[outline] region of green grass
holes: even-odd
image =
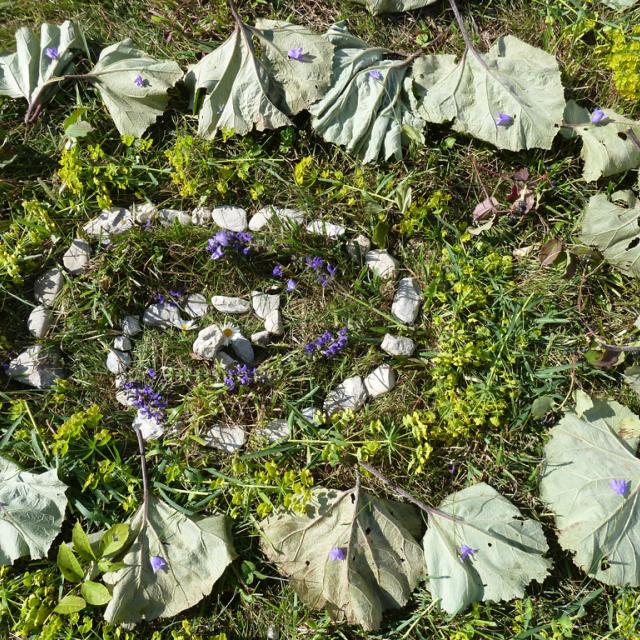
[[[140,469],[130,413],[116,403],[112,377],[104,367],[105,356],[123,314],[140,313],[156,293],[172,289],[239,296],[275,284],[270,272],[277,261],[298,272],[297,257],[318,254],[338,265],[340,277],[324,291],[307,276],[283,307],[288,333],[265,352],[260,385],[240,395],[225,392],[222,372],[190,357],[193,333],[146,331],[136,342],[131,377],[141,379],[149,367],[159,371],[157,385],[168,396],[179,435],[148,446],[153,490],[189,513],[225,512],[233,517],[234,539],[240,558],[201,604],[173,619],[145,624],[128,633],[103,624],[99,608],[65,620],[50,613],[65,587],[52,557],[0,569],[0,638],[210,638],[225,632],[228,639],[263,639],[272,624],[283,638],[475,639],[484,638],[639,638],[640,590],[606,588],[582,574],[556,543],[552,517],[536,497],[545,434],[577,388],[615,398],[638,411],[640,402],[621,384],[617,371],[593,369],[584,359],[592,331],[611,344],[627,344],[638,337],[632,323],[640,314],[639,285],[595,259],[579,259],[574,273],[565,274],[566,262],[542,269],[537,256],[544,241],[559,237],[575,248],[582,206],[592,192],[631,187],[636,176],[624,174],[589,186],[582,181],[578,147],[559,138],[551,152],[504,153],[442,127],[430,127],[425,147],[410,147],[404,162],[367,166],[314,136],[304,116],[296,128],[210,142],[197,139],[195,118],[186,114],[187,93],[177,89],[167,112],[148,133],[149,144],[124,144],[91,90],[65,88],[31,130],[23,126],[24,103],[0,99],[0,127],[18,156],[0,175],[0,234],[13,222],[30,238],[19,268],[23,280],[0,275],[0,360],[31,343],[26,327],[35,275],[58,262],[79,226],[98,213],[105,199],[123,207],[146,198],[161,206],[177,208],[233,203],[253,211],[268,203],[297,207],[372,237],[382,221],[389,226],[388,248],[421,283],[425,292],[424,311],[414,328],[397,327],[389,313],[393,287],[375,280],[336,245],[288,230],[258,238],[252,258],[211,262],[204,250],[210,231],[197,227],[137,229],[96,254],[88,273],[68,281],[58,303],[59,314],[45,344],[61,348],[71,376],[46,394],[5,382],[0,395],[0,448],[32,470],[55,464],[68,486],[69,509],[61,542],[78,518],[90,532],[126,520],[141,499]],[[485,480],[545,526],[555,565],[544,585],[532,585],[525,600],[507,603],[484,603],[450,620],[433,602],[422,584],[403,611],[387,615],[382,631],[367,634],[305,607],[258,550],[257,513],[301,494],[301,471],[309,470],[315,483],[343,489],[352,485],[354,455],[365,456],[395,481],[431,504],[474,482]],[[632,117],[640,116],[639,105],[619,98],[606,65],[606,28],[637,24],[639,9],[616,15],[599,3],[494,1],[461,5],[481,47],[508,32],[558,55],[568,96],[590,105],[610,106]],[[0,45],[9,49],[17,26],[75,17],[96,46],[129,36],[151,53],[188,65],[225,38],[232,25],[223,1],[48,2],[1,2]],[[462,37],[443,3],[405,15],[374,19],[357,5],[340,1],[250,2],[241,8],[244,15],[290,19],[321,29],[341,18],[362,38],[399,51],[462,52]],[[331,424],[310,424],[299,414],[347,375],[366,373],[384,360],[377,345],[387,330],[412,336],[420,346],[414,357],[393,362],[401,382],[394,392]],[[474,205],[489,193],[504,201],[511,188],[510,174],[521,165],[549,178],[541,183],[539,210],[517,220],[504,219],[478,239],[466,234]],[[248,425],[247,449],[235,457],[200,446],[207,427],[215,423]],[[350,327],[349,348],[329,363],[308,360],[302,346],[324,330]],[[408,470],[417,445],[423,443],[402,420],[409,413],[435,413],[428,444],[434,449],[420,474]],[[63,120],[81,103],[95,129],[72,153],[64,151]],[[256,432],[273,417],[290,417],[295,427],[292,441],[270,446]],[[99,406],[100,424],[69,432],[69,416]],[[540,421],[531,417],[531,403],[541,396],[552,396],[557,410]],[[81,185],[74,194],[59,171],[61,158]],[[399,206],[404,183],[411,185],[413,205],[406,213]],[[247,334],[260,328],[256,318],[235,320]],[[295,167],[308,156],[313,160],[296,184]],[[382,495],[385,489],[368,477],[365,485]],[[436,190],[452,197],[434,206]],[[533,250],[520,259],[511,253],[529,247]]]

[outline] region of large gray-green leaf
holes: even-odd
[[[361,4],[366,5],[372,14],[377,15],[388,13],[397,13],[421,8],[427,6],[436,2],[436,0],[354,0]]]
[[[384,159],[401,157],[403,141],[409,128],[414,137],[421,137],[425,122],[416,113],[417,108],[411,71],[411,59],[401,61],[384,59],[385,49],[367,47],[365,43],[350,34],[342,22],[330,28],[326,36],[336,47],[333,65],[333,84],[323,99],[311,107],[313,128],[326,140],[344,146],[350,151],[362,157],[365,162],[375,161],[380,155]]]
[[[565,123],[573,134],[580,136],[583,142],[581,157],[584,161],[583,177],[587,181],[592,181],[640,166],[640,148],[632,139],[633,134],[640,139],[640,123],[620,115],[611,110],[603,109],[607,119],[598,124],[593,124],[590,119],[590,112],[573,101],[568,101],[565,113]],[[633,133],[629,134],[630,129]]]
[[[633,6],[637,3],[638,0],[602,0],[604,4],[612,8],[620,11]]]
[[[304,515],[288,513],[275,514],[262,522],[262,545],[266,554],[284,575],[290,576],[292,585],[305,603],[316,609],[326,608],[333,618],[361,624],[365,629],[376,629],[380,624],[384,610],[404,606],[419,578],[424,572],[424,562],[421,548],[411,533],[419,530],[419,520],[411,506],[374,498],[357,487],[347,491],[335,491],[322,488],[316,489]]]
[[[428,528],[423,540],[428,577],[428,589],[446,611],[455,614],[475,602],[486,600],[507,600],[522,597],[526,587],[532,580],[543,581],[552,563],[543,556],[549,551],[541,525],[533,520],[523,518],[519,510],[490,486],[480,483],[450,495],[439,506],[440,511],[452,515],[453,519],[430,513]]]
[[[67,486],[58,479],[56,470],[50,470],[41,474],[35,474],[21,470],[18,466],[0,456],[0,565],[12,564],[17,558],[28,555],[34,559],[45,557],[53,541],[60,531],[67,503],[65,493]]]
[[[58,84],[45,85],[48,80],[73,72],[73,49],[84,48],[84,39],[78,26],[68,20],[60,25],[42,24],[39,37],[27,27],[22,27],[16,31],[16,52],[0,54],[0,95],[6,95],[15,98],[24,97],[30,105],[36,100],[41,104],[51,98],[57,89]]]
[[[143,513],[142,508],[135,514],[130,523],[133,541],[122,560],[126,566],[116,572],[104,574],[104,581],[113,587],[112,598],[104,613],[106,620],[113,623],[134,623],[143,619],[150,620],[160,617],[170,617],[194,605],[211,592],[214,584],[236,556],[228,534],[226,518],[222,516],[212,516],[198,520],[189,518],[160,500],[151,497],[149,508],[149,518],[147,526],[143,528]],[[166,567],[154,572],[150,559],[154,555],[166,561]]]
[[[166,60],[156,60],[134,47],[130,38],[103,49],[98,61],[90,74],[119,132],[140,137],[146,130],[164,111],[168,102],[168,91],[182,76],[182,72],[177,62]]]
[[[632,192],[628,190],[616,192],[611,196],[611,201],[603,192],[591,197],[585,209],[580,236],[580,240],[587,245],[597,247],[607,261],[629,275],[640,277],[640,203]],[[620,206],[614,203],[620,202],[626,206]]]
[[[611,423],[628,421],[629,425],[638,424],[638,417],[616,403],[596,403],[593,409],[584,411],[580,417],[568,412],[550,432],[551,437],[545,448],[545,465],[540,486],[541,496],[554,513],[560,543],[563,548],[575,553],[574,562],[589,574],[607,584],[640,586],[640,507],[638,499],[638,490],[640,486],[640,463],[629,444],[620,438]]]
[[[293,115],[305,109],[324,95],[331,82],[331,61],[333,57],[334,46],[324,36],[314,33],[305,27],[282,21],[259,19],[253,31],[258,37],[263,45],[265,55],[264,64],[273,79],[281,86],[284,93],[283,101],[288,114]],[[289,56],[289,51],[302,48],[302,57],[298,60]]]
[[[428,122],[441,122],[455,120],[453,128],[491,143],[498,147],[515,151],[537,147],[546,149],[550,148],[562,122],[565,102],[559,67],[555,57],[512,36],[498,38],[487,54],[482,55],[468,50],[457,65],[452,64],[449,56],[427,56],[422,64],[424,70],[431,72],[425,81],[420,83],[424,96],[420,112]],[[514,120],[509,126],[499,126],[496,121],[500,113],[509,116]]]

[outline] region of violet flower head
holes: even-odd
[[[301,47],[293,47],[288,50],[288,57],[290,60],[301,61],[303,60],[303,48]]]
[[[153,298],[156,303],[161,304],[165,304],[166,300],[165,296],[164,295],[160,293],[156,293]]]
[[[607,118],[605,112],[599,108],[595,108],[591,114],[590,119],[592,124],[598,124]]]
[[[609,482],[609,486],[615,493],[621,497],[626,497],[629,491],[631,482],[623,479],[611,479]]]
[[[459,553],[461,562],[464,562],[472,556],[479,550],[474,549],[464,544],[459,548]]]
[[[134,78],[134,83],[137,87],[142,88],[146,86],[147,85],[147,81],[139,74]]]
[[[164,411],[168,405],[166,400],[148,384],[144,384],[137,381],[132,381],[125,384],[123,388],[127,393],[133,407],[137,409],[146,417],[161,422],[164,418]]]
[[[174,298],[179,299],[183,298],[184,296],[184,292],[180,290],[169,290],[169,295]]]
[[[369,77],[370,77],[375,80],[382,80],[383,76],[382,72],[378,69],[373,69],[368,72]]]
[[[495,123],[497,126],[508,127],[512,125],[514,121],[513,117],[505,113],[499,112],[495,119]]]
[[[293,279],[289,279],[287,282],[286,291],[289,293],[293,292],[297,287],[297,281]]]
[[[273,276],[277,278],[282,278],[284,274],[284,271],[282,266],[278,264],[274,266],[272,273]]]
[[[224,381],[224,382],[230,391],[234,391],[239,386],[252,386],[256,381],[256,368],[245,364],[228,369]]]
[[[346,552],[344,548],[338,547],[334,547],[330,549],[328,556],[331,560],[338,561],[342,561],[346,560]]]
[[[156,373],[155,369],[152,368],[148,368],[146,374],[147,372],[147,376],[152,379],[155,379],[156,375]]]
[[[348,342],[348,327],[342,327],[335,336],[331,331],[326,331],[314,340],[306,344],[303,351],[309,356],[319,351],[325,358],[332,358],[343,350],[346,346]]]
[[[44,52],[46,57],[50,60],[58,60],[60,57],[59,51],[57,47],[47,47]]]
[[[324,261],[321,257],[317,256],[307,256],[305,259],[305,264],[310,268],[315,271],[319,270],[324,266]]]
[[[166,560],[159,556],[150,556],[150,564],[154,573],[154,574],[168,566]]]
[[[249,232],[234,232],[226,230],[220,230],[213,237],[208,240],[207,246],[207,250],[210,254],[211,259],[218,260],[230,249],[246,256],[250,251],[249,243],[253,240],[253,235]]]

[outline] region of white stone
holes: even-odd
[[[132,344],[129,338],[123,335],[122,336],[118,336],[114,339],[113,344],[113,349],[121,351],[131,351],[132,347]]]
[[[380,278],[386,278],[393,277],[398,269],[399,262],[385,250],[371,250],[365,254],[365,262],[371,271]]]
[[[133,214],[127,209],[121,208],[104,209],[100,215],[86,223],[83,227],[84,232],[90,237],[99,239],[101,243],[106,245],[110,244],[111,237],[124,233],[131,229],[133,225]]]
[[[56,297],[61,290],[63,285],[63,274],[61,269],[56,267],[47,271],[37,278],[34,284],[34,295],[35,299],[38,303],[48,307],[52,306]]]
[[[280,225],[296,225],[304,223],[304,214],[296,209],[282,208],[272,206],[268,206],[259,210],[249,221],[249,229],[252,231],[258,231],[268,225],[272,220],[276,220]]]
[[[153,220],[157,215],[157,211],[156,206],[149,202],[144,202],[146,203],[133,204],[131,208],[132,215],[135,223],[139,225],[145,225]]]
[[[207,432],[203,434],[206,446],[218,449],[226,452],[231,453],[243,447],[246,441],[247,436],[243,428],[237,425],[213,425]]]
[[[142,332],[142,327],[138,318],[135,316],[128,315],[123,319],[122,326],[123,334],[128,337],[134,337]]]
[[[265,319],[265,330],[271,334],[276,336],[280,336],[284,334],[284,325],[281,313],[279,309],[270,312]]]
[[[395,336],[386,333],[381,345],[381,349],[387,353],[394,356],[411,356],[415,350],[415,344],[413,340],[407,337]]]
[[[219,351],[216,355],[214,359],[216,362],[220,362],[225,368],[231,368],[236,366],[240,363],[230,355],[224,351]]]
[[[396,384],[396,375],[393,369],[388,364],[383,364],[377,368],[364,379],[364,383],[366,390],[370,397],[376,397],[391,391]]]
[[[272,312],[279,309],[280,305],[280,295],[276,294],[267,294],[255,291],[253,291],[251,295],[251,302],[254,310],[257,316],[264,320]]]
[[[164,433],[164,426],[154,418],[145,416],[141,411],[138,411],[131,428],[140,430],[142,436],[145,441],[160,438]]]
[[[213,209],[211,213],[213,220],[220,228],[236,232],[241,232],[247,230],[247,215],[245,210],[241,208],[232,206],[221,206]]]
[[[33,308],[27,320],[28,329],[32,335],[33,335],[37,338],[42,338],[46,335],[51,323],[51,311],[43,305],[38,305]]]
[[[270,341],[271,335],[268,331],[265,330],[252,334],[250,338],[252,343],[258,346],[263,347],[267,347]]]
[[[314,423],[317,411],[315,407],[311,406],[312,407],[307,407],[301,410],[302,415],[308,422],[313,423]]]
[[[155,303],[146,308],[143,314],[143,323],[149,326],[165,329],[172,327],[182,328],[185,324],[181,317],[177,306],[164,303]]]
[[[204,207],[198,207],[193,210],[191,218],[192,224],[200,226],[206,226],[210,224],[212,220],[212,212],[210,208]]]
[[[238,357],[245,363],[250,364],[254,362],[255,357],[253,348],[250,341],[242,335],[238,334],[231,340],[230,345],[231,348]]]
[[[85,271],[90,261],[91,253],[91,246],[85,240],[77,238],[73,241],[68,249],[63,256],[62,260],[65,267],[71,275],[78,275]]]
[[[10,361],[7,370],[7,375],[11,378],[23,383],[39,389],[44,389],[50,387],[55,381],[63,376],[64,372],[59,363],[57,355],[50,352],[45,351],[42,345],[35,345],[28,348]]]
[[[214,324],[200,330],[196,339],[193,344],[192,351],[197,355],[205,359],[214,360],[218,352],[224,344],[224,336],[220,327]]]
[[[170,226],[176,221],[182,225],[189,225],[192,223],[192,219],[191,215],[181,210],[176,210],[167,208],[158,209],[158,220],[162,226]]]
[[[368,397],[367,391],[361,376],[353,376],[345,380],[327,395],[324,404],[324,411],[328,414],[332,414],[338,411],[349,409],[356,410],[362,407],[365,403]]]
[[[259,435],[264,437],[271,442],[275,442],[290,438],[292,429],[291,428],[288,420],[280,419],[276,419],[271,421],[264,427],[258,431]]]
[[[357,262],[363,262],[366,254],[371,250],[371,242],[365,235],[358,235],[347,243],[347,252],[351,259]]]
[[[185,313],[192,318],[198,318],[203,316],[209,311],[209,305],[205,296],[197,293],[188,296],[184,308]]]
[[[241,314],[249,312],[251,308],[251,304],[248,300],[237,297],[221,296],[212,296],[211,303],[217,311],[227,314]]]
[[[134,399],[132,395],[125,390],[121,389],[116,391],[115,397],[118,403],[126,407],[134,407]]]
[[[400,279],[391,309],[392,313],[397,319],[406,324],[413,324],[418,316],[422,298],[419,283],[415,278],[409,277]]]
[[[345,234],[346,230],[343,226],[323,220],[314,220],[307,225],[306,228],[307,232],[312,234],[323,235],[329,238],[334,239],[338,238]]]
[[[130,354],[124,351],[120,351],[112,348],[107,355],[106,365],[108,370],[115,375],[122,375],[130,367],[132,360]]]

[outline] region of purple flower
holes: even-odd
[[[150,556],[150,563],[154,574],[168,566],[167,562],[163,558],[159,556]]]
[[[207,250],[210,254],[211,259],[216,260],[220,259],[225,253],[226,249],[232,249],[245,255],[247,255],[250,251],[249,243],[253,240],[253,235],[248,232],[234,232],[226,230],[220,230],[213,237],[208,240]]]
[[[383,79],[383,75],[381,71],[377,69],[373,69],[375,70],[370,70],[368,73],[369,77],[370,77],[375,80],[381,80]]]
[[[152,368],[148,368],[146,374],[147,372],[147,376],[152,379],[155,379],[156,375],[156,373],[155,369]]]
[[[160,393],[156,392],[150,385],[135,381],[125,383],[123,388],[127,393],[132,405],[137,409],[146,417],[161,422],[164,418],[164,410],[169,405]]]
[[[60,57],[59,51],[57,47],[49,47],[45,49],[45,56],[51,60],[58,60]]]
[[[146,86],[147,85],[147,81],[139,74],[134,78],[134,83],[137,87],[141,88]]]
[[[453,463],[449,465],[448,468],[449,473],[453,474],[456,473],[458,466],[458,465]]]
[[[328,556],[331,560],[338,561],[342,561],[346,560],[346,552],[344,548],[338,547],[334,547],[330,549]]]
[[[611,479],[609,482],[609,487],[618,495],[622,497],[626,496],[630,488],[631,482],[623,479]]]
[[[288,58],[292,60],[301,61],[303,60],[303,48],[301,47],[293,47],[295,48],[290,48],[288,51]]]
[[[294,291],[297,287],[297,281],[293,279],[289,279],[287,282],[286,290],[290,293]]]
[[[601,108],[597,108],[592,111],[590,118],[592,124],[596,124],[600,123],[607,118],[605,113]]]
[[[184,292],[180,290],[169,290],[168,294],[174,298],[180,299],[184,296]]]
[[[459,553],[461,562],[464,562],[478,551],[477,549],[474,549],[464,544],[459,548]]]
[[[315,271],[321,269],[324,264],[324,260],[318,256],[307,256],[305,259],[305,263],[307,266]]]
[[[166,300],[165,296],[164,295],[160,293],[156,293],[153,298],[156,303],[161,304],[165,304]]]
[[[256,381],[256,368],[243,364],[227,370],[224,382],[230,391],[233,391],[237,388],[238,384],[244,386],[252,386]]]
[[[348,341],[348,328],[344,327],[338,331],[336,337],[331,331],[326,331],[314,340],[306,344],[303,351],[309,356],[318,351],[327,358],[331,358],[344,349]]]
[[[512,125],[514,121],[513,117],[500,111],[495,119],[495,123],[497,126],[508,127]]]
[[[284,273],[283,268],[282,266],[278,264],[278,265],[274,266],[272,273],[273,277],[279,278],[283,277]]]

